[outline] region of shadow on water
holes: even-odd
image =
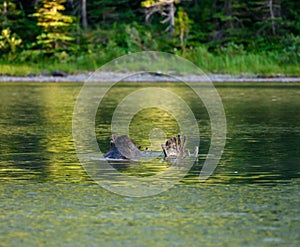
[[[272,183],[280,181],[285,182],[289,181],[294,178],[299,178],[300,172],[300,128],[299,124],[300,120],[300,88],[299,84],[294,85],[270,84],[246,84],[242,85],[228,84],[224,84],[216,87],[221,95],[225,109],[228,127],[227,143],[224,152],[222,160],[217,170],[226,182],[255,183]]]

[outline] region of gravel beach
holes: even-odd
[[[196,82],[205,81],[209,80],[216,83],[219,82],[283,82],[287,83],[294,82],[300,82],[300,77],[293,77],[279,76],[267,78],[259,76],[252,77],[244,76],[217,75],[210,75],[206,76],[200,75],[180,75],[168,76],[163,75],[159,73],[145,73],[141,74],[131,73],[113,73],[105,72],[97,75],[93,73],[85,74],[72,75],[62,76],[45,76],[41,75],[35,76],[0,76],[0,82],[84,82],[88,80],[91,81],[107,82],[114,81],[135,81],[139,82],[172,81],[177,81]]]

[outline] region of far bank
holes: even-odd
[[[300,64],[298,60],[290,60],[287,56],[282,53],[270,52],[251,53],[245,52],[241,54],[224,53],[220,54],[216,54],[208,51],[207,47],[203,46],[199,46],[182,54],[175,54],[188,60],[195,64],[207,75],[228,75],[236,77],[249,78],[271,78],[294,77],[300,77]],[[40,77],[51,76],[58,71],[63,76],[69,76],[86,74],[90,74],[97,70],[102,66],[116,59],[129,54],[122,52],[116,52],[111,51],[103,53],[83,54],[79,56],[71,54],[63,59],[40,58],[36,60],[23,61],[17,58],[13,62],[3,58],[0,61],[0,75],[5,76]],[[128,73],[135,70],[139,65],[133,62],[132,64],[127,64],[119,70],[123,73]],[[179,70],[180,72],[181,65],[179,64],[174,67],[174,71]],[[160,66],[164,67],[164,63],[158,65],[157,71],[159,72]]]

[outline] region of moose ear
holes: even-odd
[[[117,138],[118,137],[114,134],[112,134],[110,138],[110,143],[115,143],[115,142]]]

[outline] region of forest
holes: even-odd
[[[15,75],[22,75],[46,73],[59,69],[69,73],[83,73],[94,70],[105,63],[120,56],[134,52],[152,50],[168,52],[182,56],[192,61],[206,72],[223,74],[276,76],[281,75],[300,76],[300,2],[292,0],[130,0],[0,0],[0,17],[1,21],[0,36],[0,74]]]

